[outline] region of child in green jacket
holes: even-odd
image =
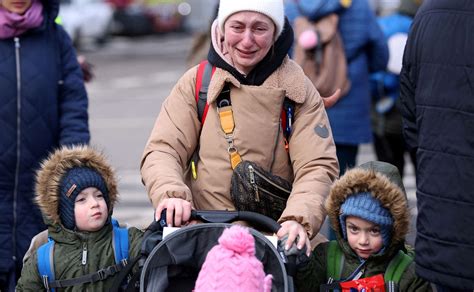
[[[58,287],[53,291],[108,291],[114,283],[114,278],[126,264],[127,260],[135,258],[139,253],[143,232],[136,228],[122,228],[111,216],[118,198],[117,183],[114,172],[102,154],[86,146],[62,147],[52,154],[43,163],[37,174],[36,189],[36,201],[42,212],[44,220],[48,227],[49,238],[53,240],[55,244],[46,244],[41,247],[25,261],[16,291],[46,291]]]
[[[346,172],[333,186],[325,205],[332,227],[336,233],[337,241],[323,243],[317,246],[310,257],[309,262],[298,269],[296,280],[297,291],[320,291],[321,287],[328,288],[330,283],[346,282],[381,275],[385,278],[381,285],[386,287],[386,291],[432,291],[429,283],[416,276],[413,259],[406,250],[405,239],[409,225],[409,213],[406,196],[402,181],[397,168],[390,164],[376,161],[367,163]]]

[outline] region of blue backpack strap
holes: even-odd
[[[113,245],[116,265],[117,264],[124,260],[128,260],[129,254],[129,245],[128,232],[128,228],[124,227],[120,227],[118,222],[116,219],[112,219],[113,231]]]
[[[48,242],[40,246],[37,251],[37,263],[39,274],[47,291],[55,291],[49,288],[49,283],[55,281],[54,268],[53,255],[54,245],[54,241],[48,237]]]

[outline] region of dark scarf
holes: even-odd
[[[247,85],[252,85],[259,86],[281,65],[293,43],[294,39],[294,34],[288,19],[285,18],[285,24],[282,32],[271,49],[268,53],[246,77],[235,68],[224,60],[221,57],[215,50],[213,45],[211,45],[208,55],[208,60],[212,65],[225,70],[232,74],[240,83]]]

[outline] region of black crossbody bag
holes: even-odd
[[[231,180],[231,198],[237,210],[242,211],[250,211],[259,213],[278,221],[285,207],[292,188],[292,184],[286,180],[278,176],[274,175],[260,167],[256,163],[243,160],[234,170]]]
[[[286,180],[262,168],[254,162],[242,160],[238,154],[240,163],[232,163],[233,167],[233,173],[231,179],[231,188],[230,192],[232,200],[236,209],[240,211],[249,211],[259,213],[271,218],[277,221],[281,216],[285,208],[292,189],[292,184]],[[281,126],[285,139],[285,147],[288,152],[288,140],[291,133],[291,127],[294,109],[294,103],[285,97],[282,110],[282,121]],[[227,104],[230,104],[230,94],[229,96]]]

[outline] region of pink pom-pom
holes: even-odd
[[[301,47],[306,50],[312,49],[312,48],[316,47],[316,46],[318,42],[318,37],[315,31],[311,29],[309,29],[304,31],[299,35],[298,42]]]
[[[272,284],[273,276],[269,274],[270,275],[265,276],[264,280],[263,289],[264,292],[271,292],[272,286]]]
[[[247,228],[237,225],[233,225],[232,227],[225,229],[223,233],[219,239],[219,244],[224,248],[232,251],[239,254],[246,254],[249,256],[253,256],[255,253],[255,244],[253,236],[249,232]]]

